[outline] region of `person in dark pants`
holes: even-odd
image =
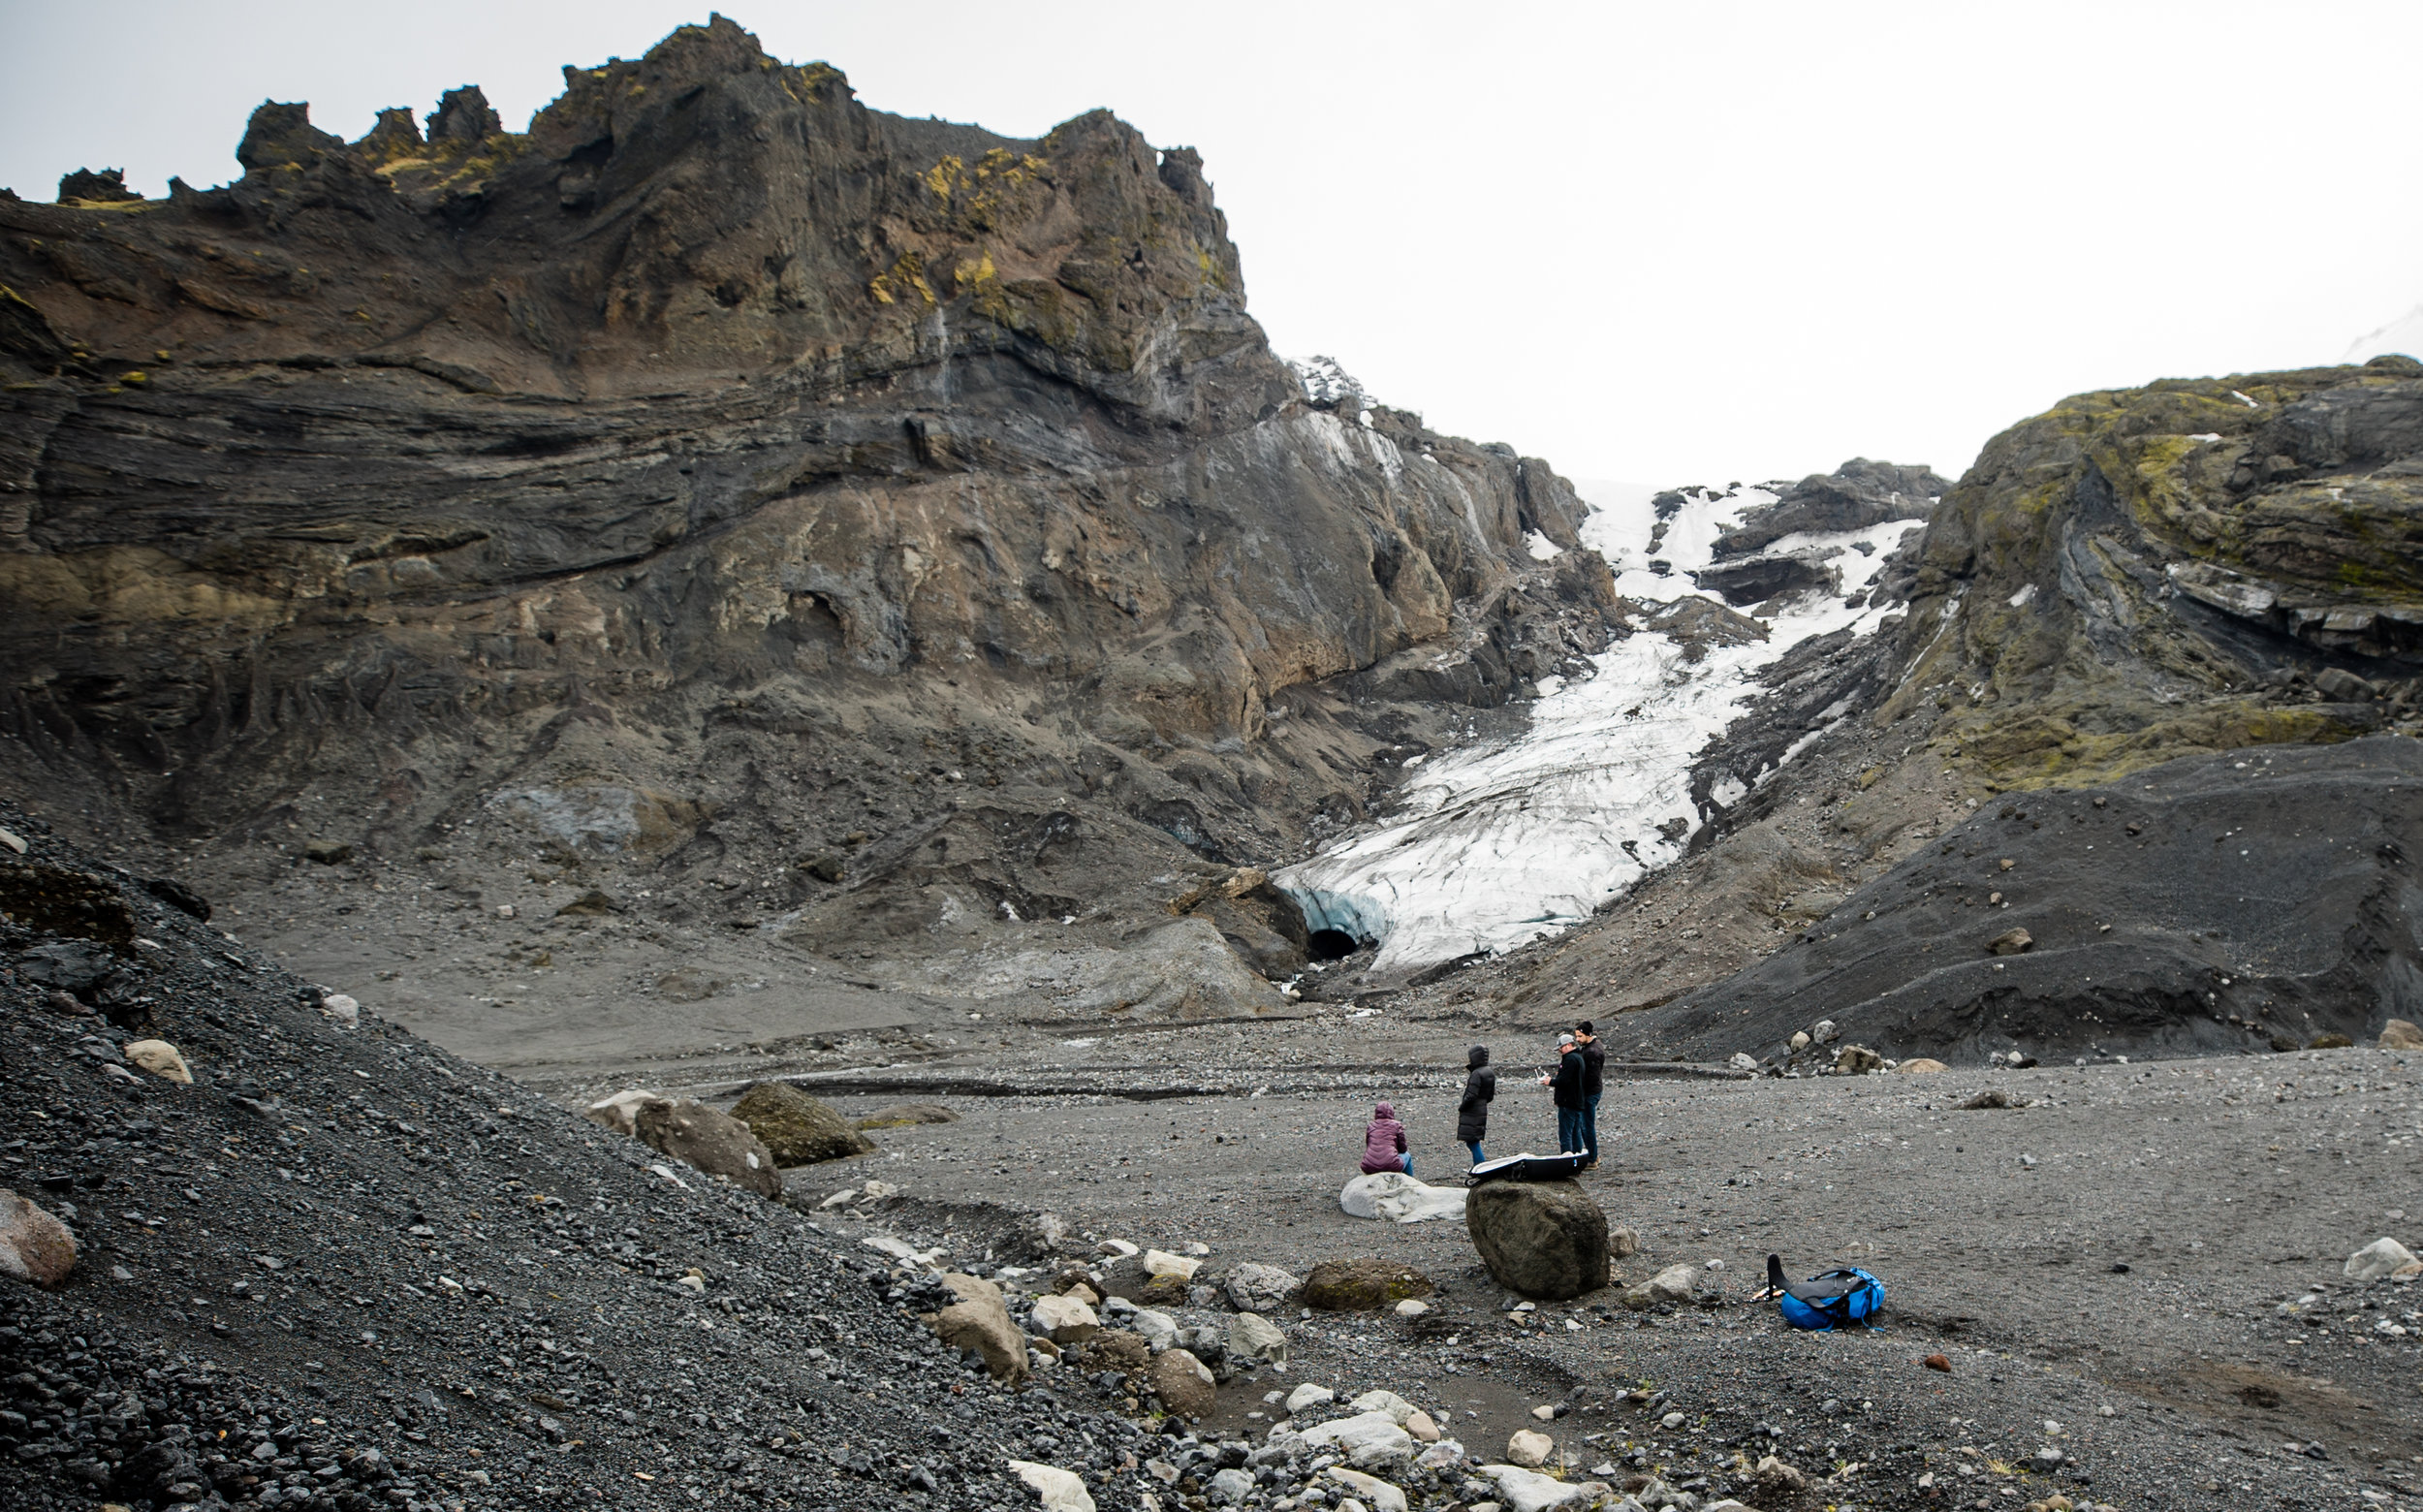
[[[1587,1113],[1586,1095],[1583,1089],[1586,1071],[1581,1050],[1570,1032],[1559,1035],[1559,1063],[1556,1072],[1541,1080],[1552,1088],[1557,1114],[1560,1152],[1585,1151],[1583,1123]]]
[[[1469,1051],[1467,1079],[1458,1110],[1457,1139],[1468,1147],[1475,1167],[1487,1159],[1482,1143],[1486,1136],[1490,1107],[1495,1095],[1496,1071],[1490,1063],[1490,1052],[1485,1045],[1473,1045]]]
[[[1575,1035],[1584,1062],[1584,1090],[1585,1098],[1584,1142],[1579,1148],[1588,1151],[1589,1157],[1582,1169],[1590,1169],[1599,1162],[1600,1146],[1595,1113],[1601,1099],[1605,1052],[1595,1036],[1593,1021],[1585,1020],[1578,1024]]]

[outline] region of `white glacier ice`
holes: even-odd
[[[1580,923],[1655,867],[1677,859],[1703,821],[1687,792],[1691,763],[1756,689],[1756,674],[1796,643],[1847,626],[1864,635],[1884,611],[1844,602],[1862,595],[1885,558],[1923,520],[1909,519],[1848,533],[1789,535],[1767,551],[1836,552],[1842,595],[1805,593],[1768,620],[1770,640],[1742,646],[1709,646],[1696,663],[1668,635],[1643,629],[1592,659],[1593,675],[1574,680],[1544,679],[1527,727],[1508,740],[1442,750],[1407,773],[1391,813],[1274,877],[1304,908],[1312,928],[1335,928],[1380,944],[1373,970],[1385,974],[1481,952],[1499,953]],[[1592,508],[1580,534],[1608,559],[1621,594],[1647,608],[1695,592],[1688,573],[1710,564],[1715,539],[1746,510],[1777,497],[1761,488],[1689,494],[1652,552],[1652,488],[1586,483],[1581,489]],[[1728,778],[1711,796],[1720,807],[1739,802],[1748,790]]]

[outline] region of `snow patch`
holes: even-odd
[[[1562,552],[1563,549],[1548,538],[1540,531],[1535,530],[1526,533],[1525,541],[1526,549],[1532,559],[1543,561],[1552,559]]]
[[[1743,646],[1708,646],[1696,662],[1668,635],[1642,631],[1591,658],[1592,675],[1568,681],[1544,679],[1526,730],[1510,740],[1444,749],[1403,781],[1393,812],[1274,878],[1304,909],[1308,925],[1380,943],[1375,970],[1404,969],[1478,952],[1501,953],[1581,923],[1656,867],[1680,858],[1705,821],[1689,790],[1691,764],[1757,691],[1756,673],[1802,640],[1845,628],[1868,634],[1884,611],[1812,593],[1770,620],[1771,640]],[[1778,497],[1766,488],[1693,491],[1673,511],[1653,551],[1656,489],[1628,485],[1582,484],[1591,511],[1580,526],[1583,542],[1607,557],[1622,595],[1651,604],[1691,594],[1690,571],[1710,565],[1715,541],[1748,509]],[[1838,551],[1844,596],[1863,598],[1887,556],[1923,521],[1912,518],[1860,530],[1792,536],[1793,549]],[[1716,809],[1737,803],[1749,789],[1726,776],[1710,796]],[[1791,749],[1796,756],[1840,721],[1839,708]]]

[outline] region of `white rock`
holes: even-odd
[[[646,1102],[662,1100],[661,1094],[645,1088],[628,1088],[592,1103],[582,1113],[588,1120],[627,1137],[636,1137],[635,1119],[638,1109]]]
[[[1744,1052],[1737,1052],[1730,1058],[1729,1065],[1734,1069],[1746,1071],[1755,1071],[1759,1065],[1756,1058]]]
[[[1386,1412],[1372,1411],[1323,1423],[1304,1432],[1303,1437],[1308,1448],[1335,1447],[1354,1465],[1368,1470],[1385,1468],[1400,1470],[1410,1465],[1419,1448],[1409,1433]]]
[[[1462,1222],[1464,1217],[1466,1194],[1464,1189],[1429,1186],[1399,1171],[1359,1176],[1346,1183],[1339,1196],[1340,1209],[1354,1217],[1410,1223],[1441,1218]]]
[[[1546,1512],[1549,1508],[1588,1502],[1595,1495],[1585,1483],[1577,1484],[1558,1481],[1528,1468],[1511,1465],[1482,1466],[1479,1474],[1494,1481],[1509,1512]]]
[[[1285,1399],[1285,1409],[1290,1417],[1298,1415],[1309,1407],[1326,1404],[1335,1400],[1335,1392],[1327,1387],[1310,1383],[1298,1385]]]
[[[1158,1354],[1178,1342],[1179,1329],[1176,1321],[1167,1314],[1154,1309],[1143,1308],[1137,1310],[1130,1324],[1133,1330],[1144,1337],[1153,1353]]]
[[[320,1004],[321,1012],[332,1022],[345,1026],[358,1026],[360,1020],[360,1004],[353,996],[341,992],[325,995]]]
[[[1240,1468],[1225,1468],[1214,1474],[1206,1486],[1205,1496],[1214,1505],[1227,1505],[1242,1502],[1254,1487],[1254,1479],[1252,1475]]]
[[[127,1059],[162,1080],[182,1085],[191,1085],[193,1078],[181,1055],[172,1043],[158,1039],[143,1039],[126,1043],[121,1050]]]
[[[1418,1409],[1414,1404],[1395,1393],[1384,1390],[1372,1390],[1352,1400],[1348,1405],[1354,1413],[1385,1412],[1397,1425],[1403,1426]]]
[[[871,1202],[896,1195],[900,1189],[897,1186],[878,1180],[869,1180],[865,1183],[862,1193],[864,1200]]]
[[[1818,1043],[1828,1043],[1838,1036],[1839,1028],[1832,1020],[1823,1020],[1813,1025],[1809,1031],[1813,1040]]]
[[[1371,1475],[1342,1466],[1332,1466],[1325,1472],[1328,1477],[1376,1512],[1407,1512],[1407,1499],[1403,1492],[1396,1486]]]
[[[1275,1266],[1249,1261],[1235,1268],[1228,1276],[1226,1287],[1231,1303],[1241,1311],[1267,1314],[1280,1307],[1302,1283],[1297,1276]]]
[[[518,909],[512,904],[497,905],[494,911],[496,916],[501,919],[511,920],[517,917]]]
[[[26,841],[12,832],[0,827],[0,846],[4,846],[13,853],[21,855],[26,853],[28,846]]]
[[[1202,1263],[1200,1259],[1180,1256],[1157,1249],[1148,1249],[1143,1253],[1142,1264],[1148,1274],[1154,1276],[1168,1276],[1190,1280]]]
[[[1419,1316],[1430,1310],[1430,1305],[1421,1299],[1413,1298],[1405,1298],[1396,1303],[1394,1310],[1400,1315],[1410,1317]]]
[[[1192,1257],[1209,1257],[1212,1252],[1211,1246],[1201,1242],[1190,1242],[1182,1246],[1182,1250],[1185,1255]]]
[[[1465,1456],[1464,1447],[1455,1439],[1443,1438],[1437,1442],[1427,1446],[1417,1458],[1416,1466],[1422,1468],[1444,1469],[1463,1465]]]
[[[1520,1466],[1536,1467],[1544,1463],[1554,1448],[1554,1440],[1547,1434],[1529,1430],[1519,1430],[1510,1437],[1506,1451],[1507,1460]]]
[[[840,1189],[831,1194],[819,1204],[819,1210],[824,1211],[846,1205],[856,1200],[860,1194],[859,1188],[855,1186]]]
[[[1288,1346],[1285,1334],[1274,1324],[1257,1314],[1242,1311],[1231,1318],[1225,1345],[1230,1354],[1251,1360],[1258,1360],[1283,1368],[1288,1361]]]
[[[1099,1320],[1091,1307],[1077,1298],[1063,1295],[1039,1297],[1033,1305],[1031,1328],[1034,1332],[1055,1335],[1062,1329],[1098,1326]]]
[[[2358,1250],[2346,1260],[2343,1274],[2345,1278],[2358,1281],[2369,1281],[2389,1276],[2402,1267],[2415,1262],[2416,1258],[2406,1246],[2393,1239],[2384,1237]]]
[[[1042,1506],[1049,1512],[1095,1512],[1095,1505],[1081,1476],[1075,1472],[1036,1463],[1011,1460],[1008,1465],[1024,1483],[1038,1494]]]
[[[1112,1239],[1103,1241],[1097,1246],[1097,1252],[1104,1255],[1118,1257],[1131,1257],[1139,1253],[1138,1246],[1123,1240]]]

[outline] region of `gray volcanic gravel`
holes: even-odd
[[[45,939],[6,923],[0,983],[0,1180],[68,1221],[82,1248],[75,1273],[54,1292],[7,1281],[0,1333],[0,1505],[25,1509],[242,1503],[321,1509],[708,1505],[1002,1507],[1034,1499],[1005,1469],[1012,1456],[1107,1469],[1144,1430],[1045,1390],[1006,1393],[946,1350],[913,1318],[889,1260],[692,1172],[658,1175],[655,1156],[387,1024],[332,1024],[299,984],[233,940],[43,836],[42,822],[0,803],[0,825],[34,842],[25,862],[87,872],[117,886],[145,941],[117,1015],[177,1044],[194,1070],[191,1087],[112,1073],[132,1033],[26,981],[22,956]],[[1138,1504],[1116,1483],[1096,1492],[1102,1506]]]
[[[1389,1096],[1412,1131],[1417,1176],[1453,1181],[1456,1037],[1400,1022],[1372,1032],[1392,1068],[1429,1057],[1429,1069],[1339,1080],[1337,1092],[1141,1100],[1106,1093],[960,1099],[961,1123],[883,1130],[884,1153],[792,1174],[794,1189],[814,1198],[876,1175],[912,1200],[866,1230],[991,1202],[1054,1213],[1088,1237],[1212,1247],[1204,1277],[1252,1260],[1303,1273],[1320,1259],[1372,1254],[1410,1263],[1443,1286],[1425,1316],[1289,1314],[1290,1374],[1225,1385],[1215,1426],[1255,1430],[1270,1388],[1310,1380],[1349,1394],[1381,1387],[1456,1417],[1451,1433],[1492,1461],[1538,1404],[1564,1402],[1570,1415],[1547,1426],[1578,1472],[1603,1465],[1758,1498],[1746,1470],[1768,1451],[1820,1476],[1859,1464],[1824,1496],[1837,1505],[1939,1506],[2063,1495],[2128,1506],[2396,1505],[2423,1502],[2423,1416],[2409,1385],[2423,1357],[2423,1293],[2403,1283],[2344,1281],[2344,1257],[2378,1236],[2423,1236],[2414,1140],[2423,1139],[2423,1055],[2364,1050],[2009,1071],[1734,1082],[1611,1079],[1600,1116],[1609,1152],[1585,1186],[1645,1247],[1618,1267],[1630,1283],[1676,1263],[1701,1267],[1705,1305],[1627,1311],[1617,1289],[1519,1315],[1484,1274],[1461,1224],[1386,1225],[1347,1217],[1337,1206],[1373,1095]],[[1873,1269],[1891,1289],[1881,1331],[1839,1336],[1801,1335],[1747,1298],[1772,1248],[1800,1275],[1845,1263]],[[1494,1154],[1553,1148],[1551,1109],[1509,1058],[1488,1141]],[[1267,1026],[1255,1054],[1275,1078],[1294,1046],[1318,1054],[1355,1026],[1337,1022]],[[1104,1041],[1087,1072],[1104,1088],[1150,1085],[1165,1046],[1104,1061]],[[1196,1081],[1250,1080],[1252,1069],[1199,1054],[1184,1069]],[[1963,1109],[1990,1089],[2024,1107]],[[2033,1457],[2060,1449],[2051,1474]]]

